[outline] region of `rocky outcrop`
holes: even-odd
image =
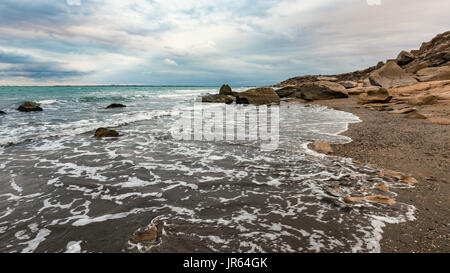
[[[408,100],[408,104],[413,105],[428,105],[435,104],[437,101],[437,97],[432,95],[422,95],[414,97],[413,97]]]
[[[21,112],[30,112],[43,111],[43,110],[37,103],[33,102],[31,102],[27,101],[28,102],[24,102],[22,105],[21,104],[17,110]]]
[[[411,53],[406,51],[402,51],[398,56],[396,60],[398,65],[405,65],[411,62],[415,59],[415,56]]]
[[[286,86],[286,87],[279,89],[275,91],[280,98],[285,98],[294,96],[294,94],[297,90],[297,87],[295,86]]]
[[[222,95],[230,96],[233,95],[233,92],[230,86],[226,84],[224,86],[223,84],[221,88],[220,89],[219,94]]]
[[[207,103],[221,103],[230,104],[234,102],[234,99],[226,95],[215,94],[215,95],[210,94],[202,97],[202,102]]]
[[[125,108],[126,106],[122,104],[114,103],[106,107],[106,109],[121,108]]]
[[[304,83],[296,88],[295,95],[296,98],[303,99],[308,101],[321,100],[341,98],[347,98],[348,94],[345,88],[341,85],[337,83],[326,81],[319,81],[317,82]]]
[[[338,83],[343,86],[347,89],[355,88],[358,87],[358,83],[353,81],[343,81]]]
[[[119,133],[117,131],[108,129],[106,128],[100,128],[96,130],[95,135],[96,138],[111,137],[119,137]]]
[[[317,81],[326,81],[335,82],[339,80],[337,77],[331,76],[318,76],[317,79]]]
[[[435,81],[450,80],[450,66],[442,66],[440,67],[433,67],[425,68],[420,70],[416,72],[417,77],[416,77],[420,82]]]
[[[417,80],[404,71],[395,61],[388,61],[384,66],[370,74],[369,79],[372,85],[388,88],[404,86],[411,85],[417,83]]]
[[[248,90],[244,92],[238,93],[236,97],[236,103],[239,104],[249,104],[258,105],[279,104],[280,102],[280,98],[273,88],[268,87],[264,87],[262,88],[257,88]]]
[[[387,89],[383,88],[375,88],[377,89],[372,89],[364,93],[359,96],[358,101],[359,104],[380,103],[385,103],[391,101],[392,97],[389,93]]]

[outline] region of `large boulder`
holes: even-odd
[[[433,67],[425,68],[420,70],[416,72],[417,78],[420,82],[433,81],[450,80],[450,66],[443,66],[441,67]]]
[[[358,101],[359,104],[378,103],[384,103],[389,102],[392,98],[387,89],[383,88],[379,88],[377,89],[373,88],[364,93],[359,96]]]
[[[296,96],[298,98],[310,101],[317,100],[322,100],[340,98],[348,98],[348,94],[345,87],[337,83],[326,81],[320,81],[314,82],[305,83],[297,87]]]
[[[222,85],[222,87],[220,89],[219,93],[220,95],[224,95],[228,96],[229,95],[233,95],[233,92],[230,86],[225,84],[226,85]]]
[[[110,105],[105,108],[107,109],[118,108],[122,108],[126,107],[125,105],[116,103],[114,103],[110,104]]]
[[[402,66],[403,65],[405,65],[411,62],[415,59],[415,57],[412,53],[405,51],[403,51],[398,55],[397,60],[396,58],[398,64]]]
[[[417,80],[408,74],[394,61],[388,61],[384,66],[379,69],[374,71],[370,74],[369,79],[372,85],[388,88],[403,86],[411,85],[417,83]]]
[[[21,104],[17,110],[21,112],[30,112],[43,111],[43,110],[37,103],[33,102],[31,102],[27,101],[28,102],[24,102],[22,105]]]
[[[347,89],[355,88],[358,87],[358,83],[353,81],[343,81],[338,83],[340,84],[346,88]]]
[[[234,99],[226,95],[214,94],[210,94],[202,97],[202,102],[205,103],[221,103],[230,104],[234,102]]]
[[[108,129],[106,128],[100,128],[96,130],[95,135],[96,138],[111,137],[119,137],[119,133],[117,131]]]
[[[429,105],[434,104],[436,103],[438,99],[436,96],[432,95],[418,95],[420,96],[413,97],[408,100],[408,104],[413,105]]]
[[[275,91],[280,98],[284,98],[293,96],[296,91],[297,91],[297,87],[295,86],[288,86],[284,87]]]
[[[273,88],[268,87],[264,87],[262,88],[257,88],[248,90],[244,92],[238,93],[236,97],[236,103],[239,104],[251,104],[258,105],[279,104],[280,102],[280,98]]]

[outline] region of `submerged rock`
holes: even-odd
[[[230,86],[226,84],[224,85],[222,85],[221,89],[220,87],[220,91],[219,94],[222,95],[233,95],[233,92]]]
[[[43,110],[37,103],[28,101],[26,103],[25,101],[22,105],[21,104],[17,110],[21,112],[30,112],[43,111]]]
[[[108,129],[106,128],[100,128],[96,130],[95,135],[96,138],[111,137],[119,137],[119,133],[117,131]]]
[[[382,67],[370,73],[369,79],[372,85],[388,88],[403,86],[411,85],[417,83],[417,80],[404,71],[395,61],[389,61]]]
[[[129,242],[129,243],[132,247],[133,248],[137,248],[138,251],[144,253],[148,253],[152,252],[152,248],[157,241],[158,237],[158,229],[156,225],[149,225],[149,226],[142,228],[141,228],[135,232]]]
[[[117,108],[125,108],[126,106],[126,105],[115,103],[113,103],[106,107],[106,109]]]
[[[389,102],[392,98],[389,93],[387,89],[383,88],[374,88],[376,89],[371,89],[364,93],[359,96],[358,101],[359,104],[378,103],[385,103]]]
[[[239,104],[246,104],[263,105],[276,104],[280,104],[280,98],[273,88],[268,87],[264,87],[262,88],[257,88],[248,90],[244,92],[238,93],[236,97],[236,103]]]
[[[6,115],[6,112],[0,110],[0,115]]]
[[[223,103],[230,104],[234,102],[233,98],[230,97],[226,95],[215,94],[210,94],[202,97],[202,102],[205,103]]]

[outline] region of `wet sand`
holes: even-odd
[[[417,221],[385,226],[380,250],[387,253],[396,252],[408,253],[415,252],[450,252],[450,228],[449,224],[450,214],[449,204],[450,188],[450,126],[431,123],[430,121],[421,119],[409,119],[402,115],[389,114],[388,112],[371,110],[357,104],[356,95],[348,99],[326,100],[317,102],[317,104],[325,105],[335,109],[353,113],[361,119],[362,123],[350,124],[349,130],[342,134],[352,138],[354,142],[343,145],[332,145],[335,155],[352,158],[357,161],[377,168],[397,171],[409,174],[416,178],[420,183],[411,189],[393,190],[398,193],[397,200],[403,202],[414,205],[417,209],[415,214]],[[430,105],[428,111],[434,111]]]

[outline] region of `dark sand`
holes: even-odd
[[[359,162],[371,165],[376,168],[392,170],[410,174],[420,182],[412,189],[393,190],[398,193],[397,201],[403,202],[414,205],[417,209],[415,214],[417,221],[399,224],[389,225],[385,228],[381,245],[382,252],[407,252],[450,252],[450,184],[450,125],[435,124],[423,119],[409,119],[402,115],[389,114],[388,112],[371,110],[357,104],[354,96],[348,99],[328,100],[317,102],[317,104],[325,105],[335,109],[353,113],[364,122],[350,125],[349,130],[342,134],[352,138],[354,142],[344,145],[332,145],[336,155],[351,158]]]

